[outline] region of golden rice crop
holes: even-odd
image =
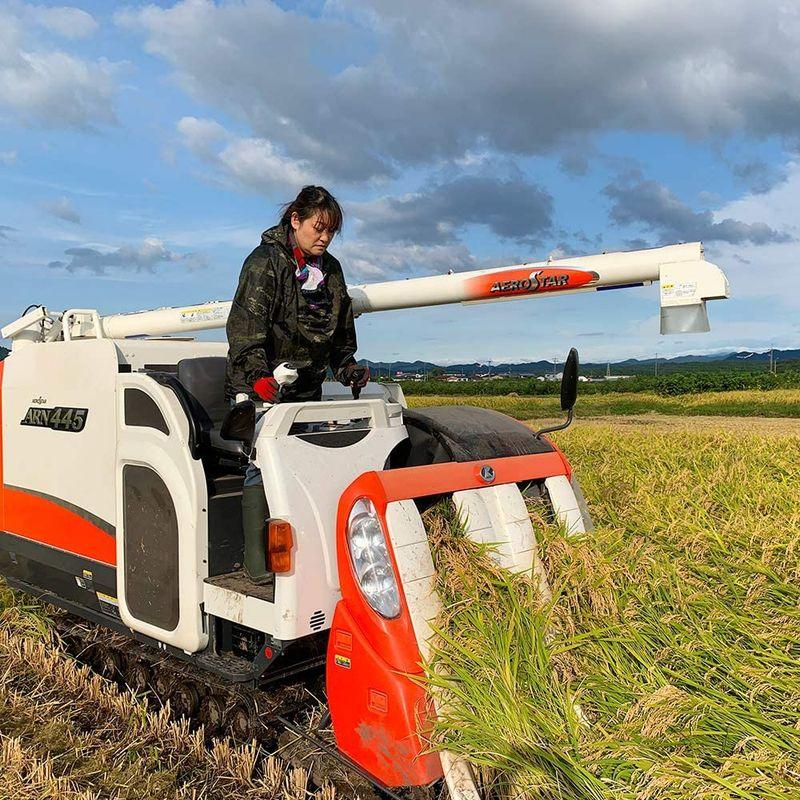
[[[446,603],[436,655],[428,673],[447,703],[434,734],[435,744],[466,756],[486,774],[493,797],[556,798],[606,798],[616,800],[800,798],[800,440],[789,437],[760,438],[753,434],[645,432],[595,427],[567,431],[559,439],[577,471],[598,529],[577,539],[545,521],[538,506],[531,509],[553,597],[545,598],[531,580],[500,573],[483,553],[462,538],[451,506],[439,507],[426,514],[438,564],[439,588]]]
[[[723,392],[709,392],[671,397],[663,397],[650,392],[596,394],[581,396],[576,412],[579,418],[613,415],[637,415],[651,413],[682,416],[707,416],[712,415],[762,417],[800,417],[800,389],[777,389],[770,391],[746,390]],[[559,396],[552,396],[410,395],[407,399],[411,407],[445,405],[466,405],[490,408],[523,420],[561,417]]]

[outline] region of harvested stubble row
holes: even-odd
[[[0,797],[18,800],[154,800],[166,799],[209,800],[236,797],[245,800],[334,800],[330,789],[309,793],[307,772],[289,767],[273,756],[259,758],[257,747],[216,740],[209,747],[201,728],[191,732],[187,721],[171,721],[168,706],[153,713],[144,702],[78,664],[54,646],[41,609],[10,605],[0,616]],[[4,605],[14,598],[4,589]]]
[[[543,519],[540,507],[530,507],[553,597],[546,603],[529,581],[497,571],[488,556],[462,537],[452,507],[443,504],[425,513],[434,546],[440,592],[447,606],[429,679],[438,686],[448,707],[433,735],[437,745],[462,754],[480,767],[492,798],[608,798],[612,800],[736,800],[800,798],[800,441],[795,438],[716,433],[663,434],[587,426],[574,429],[559,437],[579,476],[598,530],[574,539]]]

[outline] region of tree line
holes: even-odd
[[[792,369],[774,374],[764,371],[736,371],[671,373],[663,376],[641,375],[611,381],[595,382],[582,382],[578,391],[583,394],[606,394],[652,392],[661,396],[674,396],[710,392],[721,392],[750,389],[769,390],[784,388],[800,388],[800,370]],[[535,396],[557,395],[560,391],[559,381],[542,381],[535,378],[498,378],[491,380],[472,380],[452,382],[439,379],[431,379],[420,381],[399,381],[406,395],[487,396],[502,396],[506,395]]]

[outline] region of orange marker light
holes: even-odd
[[[270,572],[282,574],[290,572],[292,568],[292,549],[294,545],[292,527],[287,521],[276,519],[270,519],[268,526],[267,559],[267,568]]]

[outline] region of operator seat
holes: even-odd
[[[223,357],[195,357],[183,359],[177,363],[177,378],[188,395],[192,414],[198,424],[202,454],[212,456],[218,461],[222,460],[246,466],[248,460],[241,442],[223,439],[220,435],[220,429],[223,421],[230,408],[230,403],[225,397],[225,378],[227,359]]]

